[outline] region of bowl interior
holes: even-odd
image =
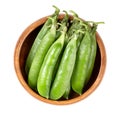
[[[38,99],[43,101],[46,102],[54,104],[68,104],[73,102],[73,103],[88,96],[91,92],[89,92],[87,93],[88,90],[91,89],[95,82],[98,77],[98,76],[100,73],[101,66],[101,62],[102,56],[100,55],[104,54],[101,52],[101,48],[104,48],[104,46],[101,47],[101,45],[103,45],[102,41],[98,33],[96,33],[97,43],[97,52],[94,68],[90,79],[88,84],[84,87],[84,91],[82,95],[80,96],[72,91],[71,90],[70,97],[68,100],[66,100],[62,98],[60,100],[56,101],[46,99],[42,97],[35,92],[28,86],[27,81],[27,76],[25,72],[25,64],[27,56],[35,39],[35,38],[37,35],[43,24],[46,20],[46,17],[41,23],[41,20],[39,20],[37,21],[35,26],[32,25],[28,28],[33,28],[29,32],[27,28],[26,30],[21,36],[17,44],[21,44],[17,46],[16,49],[19,49],[19,54],[17,59],[19,63],[16,65],[20,66],[16,68],[16,70],[17,72],[19,68],[19,73],[18,77],[20,81],[24,87],[31,94]],[[101,75],[101,78],[98,80],[101,81],[102,77]],[[22,76],[22,79],[19,77]],[[86,94],[84,97],[85,92]],[[60,15],[61,19],[63,16],[61,17]],[[104,59],[106,57],[105,55]],[[103,71],[102,75],[104,73]],[[99,83],[98,81],[97,85]],[[105,63],[105,60],[104,61]],[[18,72],[17,73],[18,75]]]

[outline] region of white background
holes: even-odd
[[[120,72],[120,40],[120,15],[119,13],[120,9],[119,0],[109,0],[111,1],[103,0],[1,0],[0,3],[0,120],[34,120],[42,119],[47,120],[47,119],[54,120],[68,119],[97,120],[107,119],[114,120],[120,120],[120,114],[119,116],[120,106],[120,76],[119,78]],[[23,88],[18,79],[15,72],[14,67],[14,49],[17,41],[19,37],[25,28],[32,23],[42,17],[48,15],[53,14],[54,10],[51,5],[56,5],[62,10],[73,10],[77,12],[81,18],[87,20],[100,21],[104,21],[106,24],[99,25],[97,30],[101,36],[105,45],[107,56],[107,62],[106,71],[102,81],[98,88],[87,98],[80,102],[74,104],[63,106],[58,106],[49,104],[39,101],[33,97]]]

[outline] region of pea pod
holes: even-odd
[[[48,99],[49,97],[49,93],[51,85],[51,83],[53,80],[53,75],[55,66],[58,60],[59,56],[61,53],[62,49],[64,45],[64,42],[67,28],[65,25],[64,30],[64,32],[63,30],[60,36],[53,44],[50,48],[46,55],[43,63],[41,67],[40,72],[38,77],[37,86],[38,93],[42,96]]]
[[[64,13],[65,11],[65,15],[64,18],[60,21],[59,25],[61,26],[58,28],[56,35],[57,33],[57,39],[58,37],[59,36],[63,33],[61,32],[65,26],[66,28],[67,26],[67,25],[69,18],[68,14],[65,10]],[[55,69],[53,75],[53,79],[54,79],[59,66],[63,53],[64,49],[65,48],[67,43],[66,43],[68,38],[67,35],[67,31],[66,31],[64,43],[64,45],[61,53],[55,66]],[[68,28],[67,29],[68,31]]]
[[[34,57],[37,49],[41,41],[47,32],[50,28],[49,26],[52,24],[51,19],[51,18],[48,18],[44,25],[43,26],[40,30],[36,38],[35,39],[35,40],[31,48],[27,58],[26,61],[25,70],[27,74],[28,74],[30,67],[32,63]],[[50,16],[55,19],[57,19],[57,17],[59,13],[60,10],[56,7],[54,5],[53,8],[54,6],[56,10],[55,11],[53,15]]]
[[[79,34],[77,40],[78,38],[77,42],[77,46],[79,46],[80,43],[83,36],[83,31],[81,29],[83,25],[82,26],[79,19],[74,19],[79,16],[76,14],[74,16],[73,22],[70,27],[67,33],[69,39],[74,33],[75,35],[75,31],[77,31]],[[69,83],[69,85],[67,87],[65,92],[63,96],[66,100],[67,98],[68,100],[69,96],[71,89],[71,83]],[[67,41],[66,39],[67,42],[65,43],[69,42],[69,40]]]
[[[65,12],[65,16],[64,17],[60,23],[61,24],[59,29],[57,33],[58,33],[57,36],[58,36],[62,33],[58,32],[62,29],[62,26],[67,26],[68,28],[69,23],[68,25],[69,21],[68,23],[69,17],[69,16],[67,12],[67,11],[64,10],[63,12]],[[68,99],[70,91],[70,85],[69,83],[68,87],[67,87],[65,92],[63,96],[65,99]],[[61,54],[59,58],[58,62],[56,66],[56,69],[55,74],[56,74],[59,64],[61,60],[62,54]],[[66,34],[65,38],[64,47],[64,49],[67,44],[68,42],[68,34]]]
[[[91,76],[94,66],[96,56],[97,48],[96,35],[97,24],[94,24],[90,32],[91,36],[91,43],[92,41],[91,46],[91,53],[88,66],[87,73],[86,83],[84,84],[87,84]]]
[[[31,88],[35,90],[36,90],[37,86],[37,81],[39,72],[45,56],[48,50],[52,44],[55,40],[56,32],[56,19],[51,18],[52,25],[51,26],[50,30],[48,30],[48,31],[41,41],[40,45],[39,45],[35,55],[29,71],[28,78],[28,83]]]
[[[63,96],[66,100],[67,98],[68,100],[69,96],[71,89],[71,84],[70,81]],[[77,48],[78,48],[80,43],[83,36],[83,31],[79,30],[81,31],[78,30],[80,34],[78,36],[77,41],[76,45],[77,43]],[[75,34],[74,32],[73,34]],[[77,30],[77,29],[76,28],[76,30]],[[81,32],[82,32],[82,33],[81,34]]]
[[[69,99],[69,95],[71,90],[71,87],[70,82],[69,82],[64,94],[63,93],[63,98],[68,99]]]
[[[74,34],[72,38],[68,44],[67,45],[64,51],[59,67],[55,77],[55,79],[52,85],[50,93],[50,99],[56,100],[62,97],[69,84],[70,80],[73,70],[75,62],[76,57],[77,45],[77,38],[78,38],[77,34]]]
[[[88,30],[86,30],[85,34],[80,44],[77,52],[77,56],[75,65],[71,80],[72,88],[76,93],[81,94],[82,94],[83,89],[85,82],[87,73],[87,69],[90,56],[91,50],[91,38]]]

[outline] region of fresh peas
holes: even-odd
[[[69,19],[69,14],[65,11],[64,10],[65,14],[63,18],[64,19],[58,19],[59,14],[60,10],[56,7],[55,6],[56,9],[55,13],[50,17],[48,19],[44,24],[42,28],[38,34],[27,58],[25,68],[26,73],[28,76],[28,85],[37,93],[41,96],[47,99],[56,100],[63,99],[67,99],[71,98],[71,93],[82,95],[84,87],[85,87],[90,79],[93,70],[97,52],[96,32],[97,26],[100,23],[96,23],[91,21],[84,21],[80,19],[78,15],[74,12],[72,11],[73,15],[73,19]],[[88,23],[92,23],[92,25],[90,24]]]
[[[57,62],[60,54],[61,54],[62,49],[64,45],[64,42],[67,28],[65,25],[62,32],[60,36],[53,44],[48,51],[46,55],[42,65],[40,71],[38,78],[37,85],[37,89],[40,95],[46,98],[49,98],[49,93],[51,85],[51,83],[53,80],[52,81],[53,77],[54,69]]]
[[[50,26],[51,28],[49,29],[44,37],[41,42],[40,45],[39,45],[35,55],[33,59],[33,61],[30,68],[28,75],[28,83],[32,89],[36,90],[37,86],[37,81],[39,72],[45,56],[48,50],[52,44],[55,40],[56,32],[56,19],[52,18],[51,19],[52,25]]]
[[[94,25],[90,33],[91,39],[91,52],[89,62],[87,71],[87,75],[85,84],[87,84],[90,79],[94,66],[96,56],[97,50],[96,36],[96,33],[97,25]]]
[[[69,82],[66,89],[64,95],[63,93],[63,98],[68,99],[69,99],[69,97],[71,89],[71,83]]]
[[[47,20],[39,32],[36,38],[35,39],[35,40],[31,48],[26,61],[25,70],[28,75],[28,73],[30,68],[34,57],[37,49],[41,41],[47,32],[50,28],[49,26],[52,24],[51,19],[52,18],[48,18]],[[55,19],[57,19],[57,17],[59,13],[60,10],[56,7],[54,6],[52,6],[56,9],[53,15],[50,16],[53,17]]]
[[[85,33],[85,34],[80,44],[77,52],[77,56],[75,65],[71,80],[72,88],[75,92],[81,95],[85,84],[86,77],[88,64],[90,56],[91,50],[91,43],[90,32],[89,34],[88,29]]]
[[[59,67],[57,72],[56,75],[55,79],[51,88],[50,97],[51,99],[56,100],[62,97],[69,84],[72,73],[74,66],[76,57],[77,45],[77,34],[74,34],[72,38],[68,44],[67,45],[64,51]]]

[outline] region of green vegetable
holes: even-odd
[[[56,32],[56,21],[57,23],[56,19],[52,18],[51,17],[51,21],[52,23],[49,30],[48,30],[46,34],[41,41],[40,45],[39,45],[35,55],[29,71],[28,78],[28,83],[31,88],[35,90],[36,90],[37,86],[37,81],[39,72],[45,56],[48,50],[55,40]]]
[[[93,24],[92,28],[90,32],[91,38],[91,52],[89,60],[89,62],[87,70],[87,75],[85,84],[87,84],[90,79],[94,66],[96,56],[97,50],[97,45],[96,38],[96,34],[97,24]]]
[[[78,15],[74,13],[74,16],[72,17],[74,17],[72,21],[72,23],[69,29],[68,30],[67,34],[68,36],[66,37],[71,38],[74,33],[75,35],[75,31],[77,31],[79,34],[77,40],[77,47],[78,47],[80,43],[83,36],[83,31],[80,29],[84,26],[82,24],[81,26],[81,21],[79,20]],[[69,83],[67,88],[66,89],[66,90],[63,96],[66,100],[67,98],[68,100],[69,96],[71,89],[71,83]],[[66,39],[67,43],[66,41],[67,44],[69,42],[69,38],[68,41]],[[77,19],[76,20],[76,18],[77,18]],[[81,32],[82,32],[82,33],[81,34]]]
[[[76,34],[74,34],[70,41],[67,45],[64,51],[60,64],[58,70],[56,74],[56,76],[51,88],[50,95],[50,99],[56,100],[61,98],[65,92],[69,84],[70,80],[73,70],[76,58],[77,45],[77,41],[78,35]]]
[[[51,83],[53,80],[53,75],[55,66],[58,60],[59,56],[60,55],[64,45],[64,42],[67,28],[68,27],[64,26],[64,30],[60,31],[62,32],[60,36],[52,45],[46,55],[43,63],[41,67],[37,83],[37,89],[39,94],[44,97],[48,99],[49,97],[49,93],[51,85]]]
[[[35,40],[31,48],[27,58],[26,61],[25,70],[28,75],[28,73],[30,68],[35,55],[36,51],[37,50],[40,43],[43,38],[46,34],[47,32],[50,28],[49,26],[52,24],[51,19],[51,18],[48,18],[44,25],[43,26],[40,30],[36,38],[35,39]],[[53,15],[50,16],[55,19],[57,19],[59,12],[60,11],[57,7],[53,6],[56,10],[55,11]]]
[[[70,82],[69,82],[64,94],[63,93],[63,98],[68,99],[69,99],[70,92],[71,90],[71,86]]]
[[[85,82],[87,75],[87,69],[90,56],[91,50],[91,38],[90,34],[88,30],[86,30],[85,34],[80,44],[77,52],[77,56],[75,65],[71,80],[72,88],[75,92],[81,95],[85,84]]]

